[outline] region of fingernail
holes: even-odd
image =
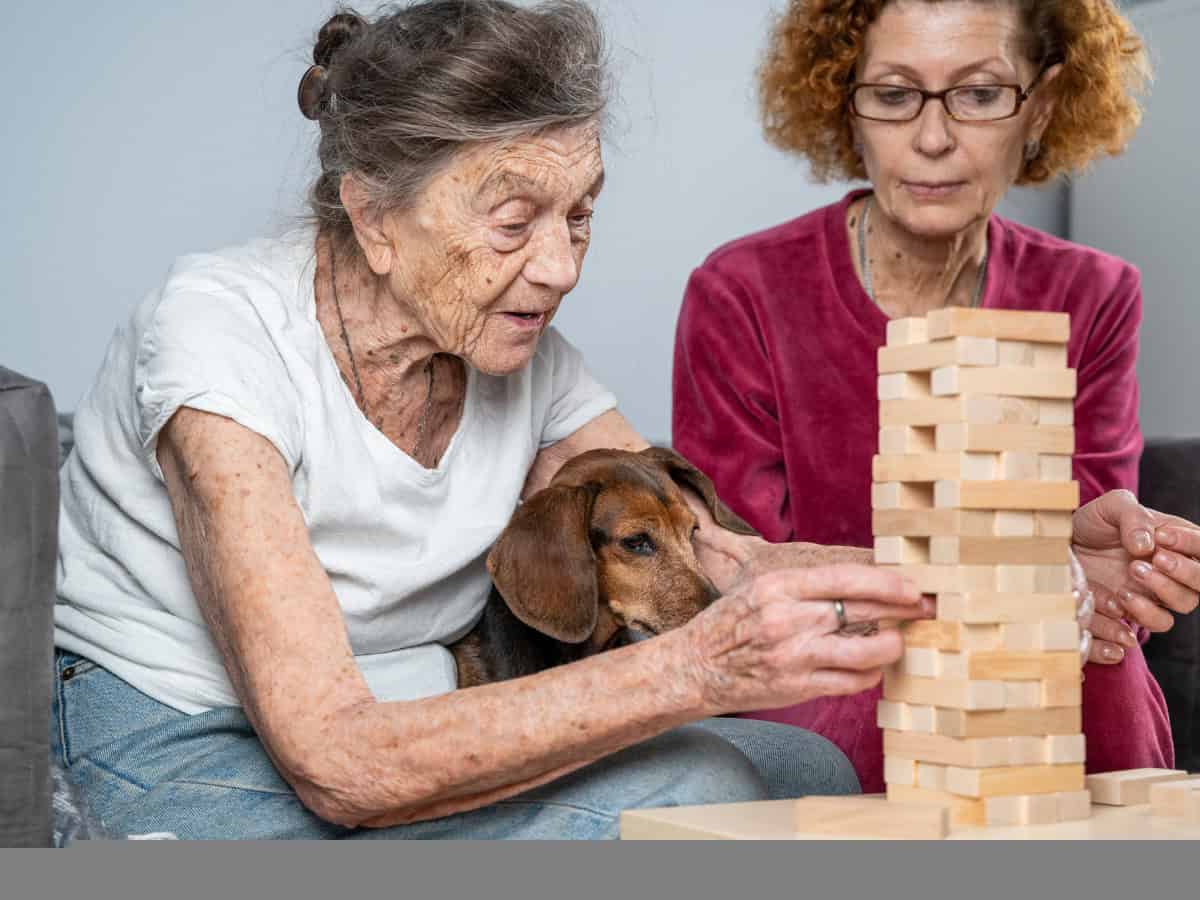
[[[1166,572],[1172,572],[1176,567],[1177,563],[1176,559],[1164,553],[1156,553],[1153,560],[1155,566],[1159,569]]]
[[[1114,599],[1110,599],[1106,601],[1106,605],[1109,612],[1119,615],[1123,612],[1121,605]]]
[[[1136,636],[1132,632],[1122,631],[1120,634],[1120,642],[1127,647],[1134,647],[1137,642]]]
[[[1133,533],[1133,540],[1135,552],[1142,554],[1147,554],[1154,550],[1154,541],[1152,536],[1148,530],[1138,530]]]
[[[1175,546],[1177,539],[1176,533],[1170,529],[1160,529],[1157,533],[1157,538],[1160,543],[1166,546],[1171,547]]]
[[[1133,572],[1140,578],[1145,579],[1151,574],[1152,569],[1150,565],[1143,561],[1139,561],[1133,564]]]
[[[1106,645],[1102,647],[1101,653],[1104,659],[1114,662],[1120,661],[1124,657],[1124,652],[1121,648],[1110,645]]]

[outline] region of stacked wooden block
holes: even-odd
[[[1079,632],[1069,566],[1071,516],[1079,501],[1078,485],[1072,480],[1074,371],[1067,367],[1068,315],[952,308],[889,323],[887,346],[879,350],[880,445],[873,467],[873,527],[876,563],[897,568],[938,599],[938,618],[904,625],[905,657],[886,677],[877,719],[883,731],[888,800],[949,807],[954,822],[974,824],[1038,824],[1088,817],[1090,804],[1084,781]]]

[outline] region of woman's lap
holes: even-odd
[[[59,653],[52,739],[57,760],[66,766],[92,808],[112,834],[169,831],[184,839],[374,839],[615,838],[622,808],[729,802],[816,793],[843,793],[858,790],[851,767],[838,750],[819,737],[791,727],[739,719],[713,719],[676,729],[613,755],[517,797],[470,812],[391,829],[348,829],[323,821],[307,810],[275,769],[240,709],[225,708],[190,717],[163,705],[86,660]],[[64,681],[61,671],[73,664],[74,676]]]

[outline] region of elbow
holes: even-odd
[[[397,778],[397,771],[381,771],[379,758],[367,758],[332,740],[320,742],[320,746],[292,747],[279,758],[279,769],[305,807],[323,821],[349,829],[368,827],[384,819],[390,824],[399,824],[420,819],[422,809],[428,806],[434,792],[422,789],[418,779]]]

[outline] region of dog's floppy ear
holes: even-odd
[[[717,496],[711,480],[683,457],[672,449],[657,447],[651,447],[641,451],[640,455],[663,467],[677,484],[691,488],[701,496],[717,524],[726,529],[740,534],[751,535],[758,535],[757,531],[724,504]]]
[[[564,643],[580,643],[591,635],[598,622],[598,588],[595,557],[589,539],[591,514],[598,489],[595,485],[571,486],[550,486],[535,494],[520,506],[488,555],[487,566],[497,589],[515,616],[529,626]]]

